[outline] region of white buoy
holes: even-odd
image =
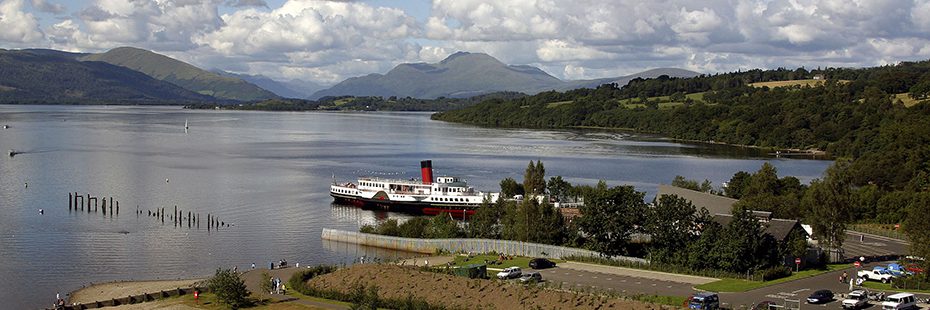
[[[37,210],[39,211],[39,214],[44,214],[44,210],[42,209]]]

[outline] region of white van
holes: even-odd
[[[913,294],[909,293],[897,293],[887,297],[886,301],[882,302],[882,310],[914,309],[917,309],[917,302],[916,298]]]

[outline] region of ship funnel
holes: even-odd
[[[433,180],[433,174],[431,164],[431,160],[423,160],[425,161],[421,161],[421,168],[422,180],[423,184],[432,184]]]

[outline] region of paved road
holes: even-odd
[[[556,267],[539,271],[545,281],[549,281],[551,286],[560,287],[564,289],[612,292],[629,295],[636,294],[650,294],[672,296],[687,296],[693,293],[692,284],[628,276],[622,276],[590,271],[576,270]]]
[[[851,267],[847,269],[835,271],[814,277],[797,280],[759,289],[741,293],[720,293],[721,301],[736,309],[742,306],[750,306],[762,301],[774,301],[782,305],[786,299],[803,301],[812,293],[817,290],[824,289],[828,289],[832,291],[837,295],[838,300],[820,305],[814,305],[802,304],[802,308],[820,307],[832,309],[841,308],[841,299],[840,294],[845,294],[849,292],[849,283],[841,284],[839,279],[844,270],[851,277],[855,275],[857,268]],[[870,268],[880,263],[866,264],[866,268]],[[927,295],[923,295],[917,294],[923,298],[929,297]],[[927,309],[927,305],[924,305],[924,309]]]
[[[846,258],[853,258],[861,256],[880,256],[896,254],[901,255],[908,253],[909,243],[901,240],[874,235],[850,231],[846,231],[846,238],[843,247]]]

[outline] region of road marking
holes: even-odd
[[[624,283],[628,281],[625,279],[621,279],[620,282],[624,282]]]
[[[637,284],[641,284],[641,282],[637,281],[638,282],[634,282]]]
[[[612,278],[608,278],[605,280],[609,281],[612,281]]]
[[[800,289],[798,290],[792,291],[792,293],[797,294],[797,293],[809,290],[811,289],[805,288],[804,289]]]
[[[596,276],[591,277],[594,279],[595,279],[599,278]]]
[[[655,287],[656,286],[658,286],[654,283],[650,284]]]
[[[668,286],[667,287],[667,288],[671,288],[674,287],[670,285]]]

